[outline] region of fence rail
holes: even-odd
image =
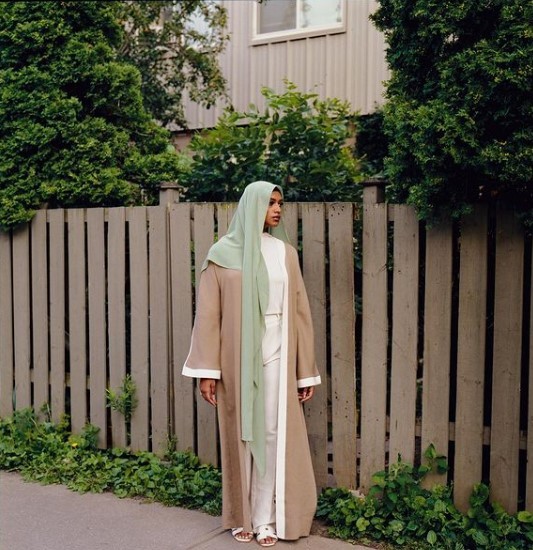
[[[368,490],[372,474],[400,456],[408,462],[420,463],[423,450],[431,443],[450,459],[450,472],[430,478],[429,483],[453,480],[456,504],[464,510],[473,484],[482,480],[491,483],[492,496],[510,511],[533,508],[533,458],[533,385],[533,371],[531,238],[525,237],[512,215],[501,210],[493,215],[481,206],[457,225],[447,224],[425,230],[410,207],[368,201],[362,206],[349,203],[314,203],[286,204],[284,216],[290,238],[298,246],[315,325],[316,351],[323,384],[305,410],[318,487],[337,485]],[[69,413],[74,432],[89,422],[99,427],[99,444],[163,452],[173,437],[179,449],[193,448],[204,461],[218,464],[216,412],[199,398],[193,382],[179,374],[188,350],[193,318],[197,274],[212,241],[226,232],[235,205],[179,203],[156,207],[102,208],[40,211],[30,225],[0,235],[0,416],[9,416],[16,408],[49,406],[53,420]],[[117,389],[128,372],[136,382],[138,403],[128,427],[122,415],[106,407],[105,388]]]

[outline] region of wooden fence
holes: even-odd
[[[490,480],[492,496],[510,511],[533,506],[533,449],[533,400],[533,341],[531,337],[531,239],[525,237],[513,216],[501,211],[494,217],[481,207],[457,225],[445,224],[426,231],[410,207],[379,203],[371,188],[366,190],[365,205],[308,203],[285,205],[284,219],[293,243],[298,245],[316,330],[316,351],[323,384],[305,409],[318,486],[370,487],[371,475],[399,456],[405,461],[419,464],[421,452],[431,443],[450,460],[449,474],[432,477],[429,482],[454,481],[456,503],[464,510],[473,483]],[[89,422],[99,427],[100,446],[130,446],[134,449],[163,452],[172,436],[180,449],[193,448],[204,461],[218,464],[215,411],[200,399],[192,381],[179,374],[188,350],[193,317],[195,280],[210,244],[227,230],[235,205],[181,203],[155,207],[39,211],[31,224],[10,233],[0,233],[0,416],[10,415],[14,409],[48,404],[53,420],[68,412],[75,432]],[[129,427],[122,416],[106,407],[106,388],[117,389],[128,372],[136,382],[138,403]]]

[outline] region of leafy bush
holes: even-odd
[[[118,1],[119,19],[125,31],[118,52],[121,59],[135,66],[141,73],[144,104],[154,118],[164,125],[171,123],[187,128],[183,102],[187,94],[193,101],[210,108],[225,92],[226,83],[219,64],[219,55],[224,49],[229,36],[226,30],[227,10],[221,3],[213,0],[147,0],[140,2]]]
[[[384,110],[385,130],[390,142],[386,168],[392,199],[416,205],[421,218],[431,221],[444,217],[459,217],[479,201],[504,201],[521,213],[526,223],[533,224],[533,135],[531,93],[533,46],[530,23],[533,17],[533,4],[519,0],[493,0],[489,2],[444,0],[379,0],[380,7],[372,17],[378,28],[384,31],[388,46],[387,58],[392,74],[387,91],[388,100]]]
[[[317,94],[298,92],[294,84],[286,81],[286,91],[280,95],[267,88],[263,88],[262,93],[266,100],[266,109],[262,113],[252,105],[246,113],[227,110],[212,130],[197,135],[191,140],[190,148],[193,153],[193,163],[185,184],[188,188],[186,195],[188,200],[220,201],[237,201],[245,186],[253,180],[266,180],[283,185],[287,199],[305,201],[357,200],[362,192],[357,184],[361,180],[360,170],[346,141],[354,137],[354,118],[347,104],[337,99],[320,100]]]
[[[388,146],[388,139],[384,132],[383,109],[378,109],[372,113],[363,115],[358,115],[356,119],[356,132],[355,155],[359,160],[363,173],[369,176],[382,175],[384,170],[384,160],[387,154]]]
[[[19,470],[25,479],[40,482],[44,484],[61,483],[76,491],[85,492],[97,492],[110,491],[121,497],[139,496],[168,505],[200,509],[214,515],[219,514],[221,509],[221,473],[214,467],[202,464],[193,453],[169,451],[163,460],[150,452],[132,452],[126,449],[101,450],[96,448],[98,428],[88,424],[80,435],[69,434],[67,417],[57,425],[47,421],[39,423],[33,411],[27,409],[16,412],[13,417],[0,420],[0,469]]]
[[[35,210],[43,203],[56,207],[112,206],[128,204],[139,200],[141,188],[148,196],[155,197],[160,181],[174,178],[177,171],[177,155],[168,150],[169,134],[153,121],[143,105],[140,73],[134,66],[117,60],[116,48],[121,44],[122,31],[117,18],[118,2],[0,2],[0,227],[8,228],[30,220]],[[150,167],[151,179],[142,182],[138,176]]]
[[[327,489],[320,495],[317,515],[331,525],[331,533],[340,538],[358,540],[363,542],[380,541],[392,543],[410,548],[434,548],[456,550],[485,548],[490,549],[520,550],[530,548],[533,541],[533,514],[523,511],[514,516],[509,515],[497,503],[489,504],[489,488],[482,484],[476,485],[470,500],[471,507],[466,515],[461,514],[453,504],[451,486],[436,486],[430,490],[421,487],[421,481],[434,465],[443,469],[443,458],[436,455],[434,447],[430,446],[426,452],[430,464],[415,468],[399,461],[391,465],[388,470],[376,473],[373,477],[373,484],[367,497],[357,497],[345,489]]]

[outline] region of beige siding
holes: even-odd
[[[389,77],[385,57],[384,37],[369,20],[369,15],[377,9],[376,0],[346,0],[346,23],[343,31],[315,36],[278,38],[274,41],[260,44],[253,44],[253,30],[254,2],[250,0],[236,2],[225,0],[224,4],[228,11],[228,31],[231,37],[226,50],[220,57],[221,66],[228,83],[227,89],[230,103],[238,110],[245,110],[251,102],[263,108],[264,102],[260,92],[264,85],[280,92],[284,89],[283,79],[287,79],[297,84],[298,88],[303,91],[315,90],[322,98],[335,97],[348,101],[353,109],[364,114],[374,111],[377,104],[383,104],[383,82]],[[222,112],[226,102],[220,100],[215,108],[205,109],[186,101],[186,115],[190,129],[212,127]]]

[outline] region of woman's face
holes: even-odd
[[[282,194],[276,190],[272,192],[266,216],[265,218],[264,229],[270,228],[278,226],[281,218],[281,210],[283,203]]]

